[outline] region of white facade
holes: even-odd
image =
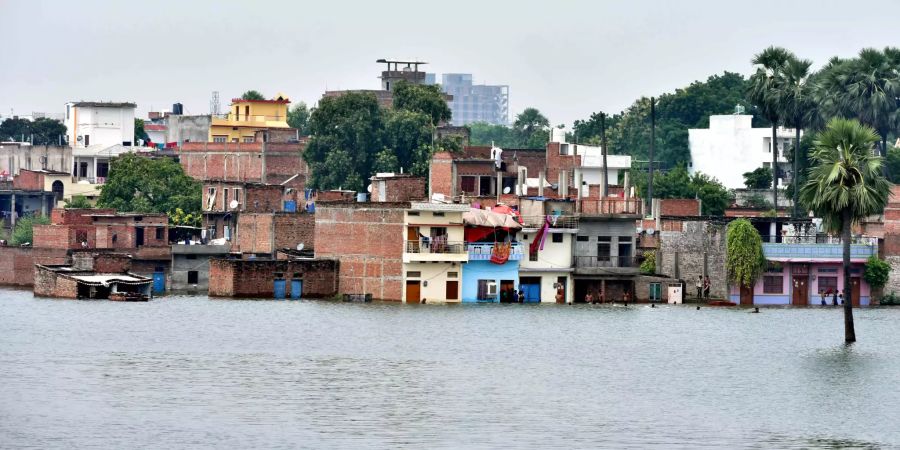
[[[108,147],[114,145],[134,145],[134,135],[135,103],[129,103],[74,102],[66,103],[65,123],[68,141],[73,148]]]
[[[72,150],[73,166],[70,171],[77,182],[86,182],[90,184],[104,184],[109,172],[110,161],[114,158],[124,153],[129,153],[142,150],[142,147],[127,147],[120,144],[107,146],[93,145],[87,148],[81,147],[77,147]]]
[[[521,288],[523,284],[529,284],[533,280],[539,279],[541,303],[556,303],[556,286],[563,278],[565,281],[566,303],[572,303],[574,287],[572,276],[573,270],[573,241],[578,229],[554,229],[550,228],[546,237],[543,250],[537,252],[535,261],[527,249],[538,235],[538,229],[522,229],[517,234],[517,240],[524,245],[526,254],[520,262],[519,272]]]
[[[727,189],[738,189],[745,187],[743,174],[762,167],[771,167],[772,161],[771,144],[772,132],[771,128],[752,128],[752,115],[712,115],[710,119],[710,127],[706,129],[689,129],[689,143],[691,158],[688,169],[691,174],[702,172],[719,180]],[[784,187],[789,181],[790,167],[784,152],[791,150],[795,134],[793,129],[778,128],[776,132],[777,139],[778,163],[780,171],[789,176],[779,176],[779,186]]]
[[[572,155],[579,156],[581,165],[573,170],[574,180],[560,180],[561,184],[564,181],[581,182],[582,195],[587,196],[589,192],[589,185],[603,185],[603,168],[602,147],[587,145],[567,143],[565,139],[565,130],[554,127],[551,131],[551,142],[558,142],[560,155]],[[630,155],[613,155],[607,154],[607,168],[606,185],[618,185],[620,172],[627,173],[633,163]]]

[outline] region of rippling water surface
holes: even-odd
[[[487,448],[685,448],[877,448],[900,447],[900,309],[857,309],[858,345],[842,346],[842,313],[836,309],[765,309],[758,315],[741,309],[532,305],[410,306],[395,304],[348,304],[314,301],[256,301],[210,300],[205,297],[164,297],[145,304],[39,299],[24,291],[0,290],[0,447],[155,448],[206,447],[231,448]]]

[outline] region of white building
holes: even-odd
[[[689,143],[691,158],[688,169],[690,173],[702,172],[719,180],[727,189],[741,189],[745,187],[743,174],[762,167],[771,167],[772,163],[771,143],[772,137],[772,128],[752,128],[752,115],[714,115],[710,116],[710,127],[706,129],[689,129]],[[779,186],[783,187],[790,183],[791,169],[784,152],[791,151],[795,133],[793,129],[778,128],[776,133],[779,171]]]
[[[589,145],[566,143],[565,138],[565,132],[561,129],[555,128],[551,130],[552,135],[551,142],[559,142],[559,155],[564,156],[574,155],[580,157],[580,165],[573,170],[573,180],[564,180],[569,175],[561,171],[560,185],[569,185],[580,184],[583,196],[589,196],[589,185],[599,186],[604,183],[602,147]],[[607,174],[605,180],[607,185],[618,185],[620,173],[627,173],[632,166],[632,158],[628,155],[615,155],[607,154]]]
[[[578,219],[573,216],[553,217],[544,239],[544,247],[534,252],[529,251],[532,244],[539,237],[545,215],[536,217],[523,217],[525,223],[515,238],[525,246],[524,251],[527,256],[521,259],[519,269],[519,287],[526,297],[525,301],[539,301],[543,303],[557,303],[556,295],[559,291],[563,293],[562,301],[570,304],[573,300],[573,250],[575,237],[578,232]]]
[[[94,102],[70,102],[66,104],[65,121],[68,142],[73,148],[108,147],[115,145],[134,146],[134,124],[136,103]]]

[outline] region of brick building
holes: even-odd
[[[237,232],[238,220],[238,215],[242,213],[272,213],[279,212],[284,210],[285,187],[281,185],[271,185],[238,181],[208,180],[204,183],[203,194],[203,227],[206,232],[206,238],[211,240],[222,238],[233,241]]]
[[[199,180],[219,180],[271,184],[287,183],[285,187],[303,191],[309,174],[308,166],[302,156],[306,145],[305,140],[297,142],[208,143],[204,142],[185,142],[178,151],[179,160],[187,175]]]
[[[526,187],[528,178],[539,176],[545,168],[545,151],[541,149],[503,149],[499,153],[490,147],[478,146],[466,146],[461,153],[438,152],[433,156],[430,168],[430,195],[439,194],[446,198],[461,201],[464,197],[466,202],[498,200],[515,201],[517,195],[538,195],[537,188],[530,192]]]
[[[279,249],[295,249],[302,244],[302,248],[311,250],[315,249],[315,215],[303,212],[297,213],[277,212],[279,213],[242,213],[238,215],[237,236],[233,249],[240,252],[271,256]]]
[[[209,296],[222,297],[293,298],[319,298],[332,297],[337,293],[338,279],[338,262],[330,259],[232,259],[214,258],[209,261],[210,269]]]
[[[34,264],[53,265],[65,264],[69,260],[66,249],[54,249],[27,247],[16,247],[0,246],[0,285],[29,287],[34,285]]]
[[[407,174],[383,173],[379,173],[370,179],[371,183],[371,196],[370,198],[372,202],[400,202],[424,200],[427,194],[425,178],[412,176]]]
[[[339,203],[318,205],[315,217],[315,257],[337,259],[340,263],[338,292],[342,294],[371,294],[374,299],[402,301],[403,295],[403,257],[405,241],[405,214],[411,203]]]
[[[131,257],[125,254],[113,253],[95,253],[88,251],[77,251],[72,254],[72,264],[58,265],[47,265],[37,264],[33,267],[34,295],[39,296],[75,299],[115,299],[134,294],[150,298],[152,279],[131,272]]]

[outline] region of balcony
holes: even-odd
[[[213,115],[211,123],[212,126],[227,126],[236,124],[251,125],[267,126],[267,124],[274,122],[286,122],[287,117],[278,115],[246,115],[242,114],[238,115],[232,113],[228,114]]]
[[[628,215],[633,216],[641,216],[643,213],[643,200],[639,198],[608,197],[603,199],[581,199],[578,204],[580,216]]]
[[[487,261],[491,259],[494,243],[468,243],[468,257],[469,261]],[[521,260],[524,254],[524,246],[519,243],[513,243],[510,251],[509,260],[512,261],[516,261]]]
[[[106,178],[107,177],[96,177],[78,176],[80,177],[75,177],[75,182],[86,181],[90,184],[105,184]]]
[[[787,262],[841,262],[843,257],[843,245],[839,238],[822,235],[810,235],[808,236],[763,236],[763,252],[766,259],[774,261]],[[852,262],[864,262],[871,256],[878,254],[877,239],[865,237],[856,237],[851,240],[850,256]]]
[[[640,266],[640,258],[633,256],[605,256],[588,255],[584,256],[574,256],[576,273],[586,275],[617,275],[636,274]]]
[[[405,248],[403,259],[405,263],[414,262],[468,262],[468,255],[465,242],[459,241],[412,240],[405,242]]]
[[[579,222],[577,216],[551,216],[551,223],[550,228],[557,229],[564,229],[577,230]],[[522,216],[523,229],[539,229],[543,227],[547,216]]]

